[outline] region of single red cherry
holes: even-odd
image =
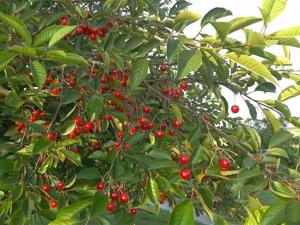
[[[48,193],[50,188],[49,189],[49,185],[43,185],[41,186],[41,190],[43,190],[43,191]]]
[[[96,184],[96,189],[101,192],[104,191],[105,187],[105,183],[101,182],[100,182]]]
[[[60,19],[60,23],[61,25],[65,25],[65,26],[69,24],[69,20],[67,18],[63,17]]]
[[[122,193],[120,197],[120,202],[124,204],[127,204],[129,200],[129,195],[126,193]]]
[[[107,28],[99,28],[98,31],[98,36],[103,37],[105,37],[108,31]]]
[[[162,130],[157,130],[156,133],[156,137],[159,138],[163,138],[164,134],[164,131]]]
[[[166,196],[165,192],[160,192],[160,200],[159,200],[162,205],[165,201]]]
[[[180,120],[176,120],[176,119],[172,121],[172,124],[174,128],[178,128],[177,129],[181,127],[183,123],[184,122]]]
[[[112,212],[114,212],[116,209],[116,203],[114,202],[110,202],[107,206],[107,211]]]
[[[146,125],[148,121],[148,119],[144,117],[140,117],[142,118],[139,118],[139,121],[140,125]]]
[[[40,112],[36,110],[32,111],[32,116],[34,117],[38,117],[40,114]]]
[[[53,95],[57,95],[61,92],[60,91],[58,88],[53,88],[51,91],[51,92]]]
[[[147,125],[147,129],[152,130],[150,129],[154,128],[155,124],[153,121],[150,121]]]
[[[83,26],[78,26],[76,29],[77,36],[78,35],[80,35],[84,33],[84,29]]]
[[[220,158],[219,165],[221,169],[221,170],[225,171],[229,169],[231,165],[231,164],[230,160],[226,158],[222,158],[221,160]]]
[[[36,117],[32,117],[29,119],[29,123],[33,123],[38,119]]]
[[[85,132],[89,132],[93,129],[94,125],[92,122],[89,122],[84,125],[84,130]]]
[[[114,201],[118,200],[119,196],[118,192],[114,191],[110,193],[110,197],[112,201]]]
[[[169,136],[174,136],[174,132],[175,134],[174,130],[169,130],[168,134],[169,132]]]
[[[132,208],[130,209],[130,213],[132,216],[136,216],[137,214],[137,208]]]
[[[182,154],[180,157],[180,163],[184,165],[189,163],[190,158],[189,157],[187,154]]]
[[[181,178],[185,180],[189,180],[191,175],[191,173],[189,169],[185,168],[181,170],[180,173]]]
[[[204,120],[207,121],[209,120],[209,117],[206,113],[203,117]]]
[[[152,109],[151,111],[151,107],[147,106],[144,106],[143,108],[143,112],[147,114],[150,113],[151,113]]]
[[[166,72],[168,70],[168,66],[165,64],[161,64],[159,68],[161,72]]]
[[[55,140],[55,134],[52,132],[48,132],[47,135],[48,140],[53,141]]]
[[[78,117],[77,117],[73,119],[73,121],[76,125],[80,126],[82,122],[80,118]]]
[[[122,80],[121,83],[122,88],[123,87],[127,87],[127,80]]]
[[[53,199],[50,203],[50,207],[52,208],[56,208],[58,205],[58,201],[54,200]]]
[[[99,82],[102,83],[106,83],[107,82],[107,78],[105,76],[101,76],[99,79]]]
[[[63,181],[59,182],[56,186],[56,188],[59,192],[60,191],[64,190],[65,186],[64,182]]]
[[[93,33],[89,35],[89,36],[92,41],[96,41],[97,39],[97,35]]]
[[[118,70],[116,69],[112,69],[111,71],[111,75],[118,75]]]
[[[53,79],[51,76],[47,76],[46,80],[46,84],[50,85],[52,83]]]
[[[239,111],[239,106],[237,105],[233,105],[231,108],[232,113],[238,113]]]
[[[114,92],[114,96],[119,99],[123,99],[124,98],[124,94],[121,92],[117,90]]]
[[[187,90],[188,88],[188,83],[184,81],[180,83],[180,88],[183,90]]]
[[[121,142],[119,141],[118,140],[115,144],[115,148],[119,149],[121,146]]]
[[[47,117],[46,116],[46,112],[42,111],[44,112],[40,112],[40,116],[43,118]]]
[[[117,135],[121,140],[124,136],[124,132],[119,130],[117,131]]]

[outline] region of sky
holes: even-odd
[[[254,16],[261,17],[259,8],[262,6],[262,0],[189,0],[192,4],[189,9],[192,11],[196,12],[203,16],[210,10],[216,7],[223,7],[231,11],[234,17],[243,16]],[[300,16],[299,14],[300,0],[289,0],[284,12],[270,23],[265,33],[270,33],[293,26],[300,25]],[[232,116],[250,117],[247,105],[240,96],[235,96],[232,92],[226,89],[223,89],[223,94],[227,99],[229,106],[236,104],[240,106],[240,112],[237,114],[229,114]],[[280,82],[276,93],[270,93],[266,94],[262,92],[253,93],[249,96],[259,100],[268,99],[276,99],[281,91],[282,90],[293,83],[286,80]],[[300,117],[300,96],[299,96],[283,102],[288,105],[292,113],[292,116]],[[296,48],[290,48],[291,60],[293,64],[292,68],[296,70],[300,70],[300,49]],[[199,21],[191,25],[186,29],[185,34],[190,37],[194,37],[199,31]],[[244,42],[245,38],[243,31],[238,31],[229,36]],[[274,47],[267,50],[277,55],[284,55],[282,47]],[[262,26],[262,23],[258,23],[249,27],[252,29],[259,32]],[[211,34],[215,34],[214,29],[209,25],[205,28],[204,32]],[[258,106],[257,105],[256,107],[259,117],[263,117]]]

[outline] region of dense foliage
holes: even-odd
[[[169,220],[169,225],[193,225],[195,215],[207,214],[215,225],[238,223],[253,225],[300,225],[300,175],[299,118],[293,118],[284,101],[300,95],[300,76],[293,72],[289,59],[289,47],[300,47],[296,36],[300,36],[300,25],[269,34],[266,26],[284,10],[287,0],[263,0],[260,18],[249,16],[233,18],[229,10],[222,8],[210,9],[203,17],[187,9],[191,3],[184,0],[173,1],[163,0],[11,0],[0,2],[0,167],[0,223],[13,225],[36,224],[65,225],[78,224],[110,224],[107,215],[113,215],[114,224],[133,224],[135,216],[142,210],[154,215],[159,212],[161,204],[168,203],[173,210]],[[257,127],[262,123],[246,121],[229,115],[239,115],[239,102],[229,106],[221,90],[225,87],[244,98],[253,121],[262,112],[270,126]],[[251,97],[250,92],[275,92],[283,78],[295,83],[281,92],[277,99],[262,100]],[[193,38],[188,38],[183,32],[188,25],[199,21],[199,34]],[[267,50],[272,46],[282,47],[284,56],[276,56]],[[245,32],[245,40],[232,39],[231,34],[238,31]],[[262,25],[261,31],[253,31],[250,26],[258,23]],[[213,27],[217,34],[204,33],[207,26]]]

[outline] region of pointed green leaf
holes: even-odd
[[[100,215],[106,211],[106,207],[108,203],[108,199],[107,195],[101,194],[103,193],[96,192],[93,199],[93,203],[91,209],[91,218],[96,217]]]
[[[258,22],[262,20],[261,19],[256,17],[237,17],[229,22],[230,26],[230,30],[229,33],[231,33],[241,29]]]
[[[273,20],[274,19],[282,13],[288,1],[289,0],[263,0],[263,4],[261,10],[262,15],[264,20],[264,24],[266,24]]]
[[[193,225],[195,224],[194,217],[194,211],[193,202],[189,200],[185,200],[177,205],[173,211],[170,217],[169,221],[169,225]]]
[[[300,202],[295,200],[289,201],[285,208],[285,221],[286,225],[299,225],[300,223]]]
[[[56,32],[57,34],[58,30],[59,30],[65,26],[59,25],[52,25],[47,27],[41,31],[35,36],[34,43],[33,45],[36,46],[40,46],[42,45],[51,39]]]
[[[148,73],[149,61],[146,59],[148,58],[138,58],[132,62],[132,74],[130,82],[131,87],[134,88],[138,87],[144,80],[146,77]]]
[[[32,41],[32,37],[30,33],[27,29],[23,22],[20,20],[12,16],[5,14],[1,12],[0,13],[0,19],[14,28],[26,42],[29,45],[31,45]]]
[[[43,137],[41,138],[36,142],[32,151],[32,154],[39,154],[47,150],[49,146],[51,143],[47,138]]]
[[[274,115],[271,111],[267,109],[263,109],[263,111],[268,121],[271,125],[273,129],[273,130],[275,133],[279,131],[280,131],[281,127],[281,123],[280,122]]]
[[[9,224],[12,225],[24,225],[26,222],[26,217],[24,213],[23,209],[18,209],[11,215],[10,222]]]
[[[280,224],[283,222],[284,218],[284,210],[285,206],[284,204],[280,204],[278,205],[274,205],[269,207],[263,214],[261,220],[261,225],[271,225]]]
[[[73,53],[65,53],[64,51],[60,50],[52,50],[48,51],[46,60],[56,61],[61,63],[70,64],[88,65],[90,64],[83,58],[83,57]]]
[[[62,27],[54,33],[54,34],[51,38],[49,44],[49,48],[50,48],[62,39],[69,33],[73,31],[76,27],[77,26],[64,26]]]
[[[66,206],[58,210],[57,215],[57,219],[68,219],[72,217],[76,214],[83,210],[92,204],[92,199],[86,199],[86,200],[75,202],[77,203],[71,204],[73,205]]]
[[[9,49],[12,51],[23,54],[23,55],[32,56],[36,56],[36,54],[37,54],[35,49],[30,47],[25,47],[18,45],[14,45]]]
[[[201,51],[200,51],[196,49],[192,49],[190,50],[185,50],[179,53],[178,60],[178,72],[177,77],[180,79],[186,77],[190,72],[194,72],[198,70],[200,67],[202,63],[202,56]]]
[[[77,223],[78,222],[74,219],[63,218],[61,219],[57,219],[49,223],[48,225],[72,225]]]
[[[146,191],[149,198],[152,202],[152,203],[158,207],[159,206],[160,192],[158,186],[158,185],[155,179],[151,178],[150,179],[148,183],[147,188],[147,190]]]
[[[289,157],[286,151],[281,148],[270,148],[272,149],[268,149],[266,153],[268,155],[281,157],[285,158],[289,158]]]
[[[46,80],[46,71],[44,67],[37,61],[33,61],[31,65],[31,67],[33,78],[35,82],[39,89],[43,89],[42,88]]]
[[[209,23],[214,22],[216,22],[217,19],[231,15],[232,15],[232,12],[224,8],[220,8],[218,7],[211,10],[205,15],[201,21],[201,26],[203,27]]]
[[[292,85],[286,88],[279,94],[278,98],[279,99],[277,100],[284,101],[297,96],[300,95],[300,85]]]
[[[291,37],[300,36],[300,26],[295,26],[282,30],[272,33],[271,35],[277,37],[284,37],[286,38]]]
[[[280,131],[276,133],[271,137],[271,138],[269,142],[269,148],[272,148],[281,144],[289,140],[293,137],[293,134],[289,133],[291,132],[285,131]]]
[[[243,67],[259,76],[260,76],[274,83],[276,83],[276,82],[273,76],[267,68],[260,62],[254,58],[250,56],[246,55],[239,55],[236,53],[232,52],[226,54],[225,57],[237,63]]]
[[[0,51],[0,70],[4,69],[7,65],[8,64],[15,58],[16,54],[11,52],[5,51]]]

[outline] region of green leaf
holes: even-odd
[[[89,180],[96,179],[100,179],[101,176],[99,172],[96,168],[85,168],[81,170],[78,174],[77,179],[85,179]]]
[[[76,27],[77,26],[64,26],[62,27],[54,33],[54,34],[51,38],[49,42],[49,48],[50,48],[58,42],[63,38],[69,33],[73,31]]]
[[[165,168],[176,167],[176,163],[172,160],[162,159],[155,159],[155,160],[148,164],[148,169],[152,170],[161,169]]]
[[[263,37],[263,35],[257,32],[253,31],[249,29],[245,29],[243,30],[246,36],[246,41],[248,45],[262,46],[266,46],[267,44]]]
[[[218,215],[214,214],[213,217],[213,224],[211,225],[228,225],[228,222]]]
[[[72,151],[67,150],[65,151],[64,152],[65,156],[72,162],[76,165],[78,166],[82,166],[81,162],[81,158],[80,154],[72,152]]]
[[[254,178],[262,175],[263,174],[261,170],[259,168],[255,167],[254,168],[248,169],[245,168],[241,169],[237,175],[237,179],[240,180],[246,180]]]
[[[281,124],[280,122],[274,115],[271,111],[267,109],[263,109],[263,113],[264,113],[268,121],[271,125],[273,129],[274,133],[279,132],[281,128]]]
[[[23,22],[20,20],[12,16],[5,14],[1,12],[0,13],[0,19],[14,28],[26,42],[29,45],[31,45],[32,41],[32,38],[30,33],[27,29]]]
[[[56,61],[61,63],[70,64],[88,65],[90,64],[83,58],[83,57],[73,53],[65,53],[64,51],[60,50],[52,50],[48,51],[46,60]]]
[[[213,27],[214,27],[217,32],[218,36],[221,40],[223,42],[225,41],[226,37],[229,33],[231,28],[231,26],[229,22],[213,22],[211,23]]]
[[[293,137],[293,134],[289,133],[291,132],[285,131],[280,131],[276,133],[275,133],[271,138],[269,142],[269,148],[274,148],[272,147],[278,146],[283,143],[289,140]]]
[[[106,156],[104,152],[100,151],[96,151],[92,153],[89,157],[89,158],[96,159],[100,159],[105,160],[106,158]]]
[[[2,171],[2,170],[9,173],[10,172],[12,172],[14,168],[13,161],[8,159],[0,159],[0,171]]]
[[[267,155],[276,156],[287,158],[289,158],[289,157],[286,151],[281,148],[270,148],[272,149],[268,149],[266,153]]]
[[[179,40],[175,39],[171,36],[168,38],[167,47],[167,56],[170,62],[172,61],[174,57],[179,44]]]
[[[253,24],[258,22],[262,20],[261,19],[256,17],[237,17],[229,22],[230,26],[230,30],[229,33],[235,32],[236,31]]]
[[[0,71],[6,67],[6,64],[7,66],[10,62],[11,61],[16,57],[16,54],[11,52],[5,51],[0,51]]]
[[[106,211],[106,207],[108,203],[108,199],[107,195],[101,194],[103,193],[96,192],[93,199],[93,203],[91,209],[91,218],[92,218],[96,217],[100,215]]]
[[[280,37],[289,38],[293,37],[298,36],[300,35],[300,26],[295,26],[282,30],[272,33],[271,36]]]
[[[57,219],[49,223],[48,225],[72,225],[77,223],[78,222],[74,219],[63,218],[61,219]]]
[[[68,219],[72,217],[76,214],[83,210],[92,204],[92,199],[86,199],[86,200],[75,202],[77,203],[71,204],[73,205],[66,206],[58,210],[57,215],[57,219]]]
[[[232,52],[226,54],[225,57],[235,62],[243,67],[259,76],[260,76],[274,83],[276,83],[276,82],[273,76],[267,68],[260,62],[254,58],[250,56],[246,55],[239,55],[236,53]]]
[[[86,110],[88,116],[90,121],[97,119],[102,110],[103,106],[103,97],[102,97],[98,95],[93,95],[88,101],[87,103]]]
[[[185,10],[181,12],[176,15],[175,20],[176,23],[189,22],[193,22],[199,20],[201,17],[201,15],[195,12],[187,10]]]
[[[52,25],[50,26],[49,26],[44,29],[35,36],[34,43],[33,45],[37,47],[42,45],[51,39],[56,32],[57,34],[58,30],[59,30],[65,26],[59,25]]]
[[[43,137],[39,139],[35,144],[32,151],[32,154],[38,154],[42,153],[47,150],[50,144],[51,144],[51,140],[50,142],[47,138]]]
[[[300,223],[300,202],[295,200],[291,200],[293,201],[289,201],[285,208],[285,221],[286,225],[299,225]]]
[[[12,91],[5,97],[4,101],[6,105],[16,108],[20,108],[24,103],[24,101],[13,91]]]
[[[255,107],[247,100],[245,101],[247,105],[252,119],[255,120],[256,120],[257,116],[257,112]]]
[[[26,217],[24,213],[23,209],[18,209],[11,215],[10,222],[9,224],[12,225],[25,225],[26,221]]]
[[[150,179],[147,186],[146,191],[149,198],[152,202],[152,203],[158,207],[160,203],[159,202],[160,197],[160,193],[157,182],[156,181],[154,178],[150,178]]]
[[[286,88],[279,94],[278,99],[278,100],[283,101],[285,101],[289,99],[297,96],[300,95],[300,85],[292,85]]]
[[[46,80],[47,74],[46,76],[46,71],[42,64],[41,64],[37,61],[33,61],[31,64],[31,68],[33,77],[35,82],[39,89],[43,89],[42,88]]]
[[[194,219],[194,209],[193,202],[189,200],[185,200],[177,205],[173,211],[170,217],[168,225],[193,225],[195,224]]]
[[[143,82],[146,77],[148,73],[149,61],[146,59],[148,58],[138,58],[132,62],[132,74],[130,82],[130,84],[132,88],[136,88]]]
[[[289,0],[263,0],[263,4],[261,9],[261,13],[263,17],[265,26],[267,24],[281,14],[285,7],[288,1]]]
[[[142,37],[133,37],[129,39],[126,43],[125,48],[125,52],[129,51],[134,49],[143,43],[142,41],[145,39]]]
[[[14,45],[8,50],[12,51],[23,54],[23,55],[32,56],[36,56],[37,53],[35,49],[30,47],[25,47],[18,45]]]
[[[62,102],[63,106],[64,105],[76,102],[78,100],[82,97],[80,92],[79,90],[65,89],[66,91],[64,94]]]
[[[212,9],[207,13],[206,14],[203,18],[201,22],[201,26],[203,27],[208,24],[212,22],[216,22],[217,19],[231,15],[232,15],[232,12],[224,8],[217,7],[217,8]]]
[[[270,185],[270,190],[275,194],[281,197],[286,198],[288,198],[295,199],[297,194],[295,190],[290,187],[283,184],[277,181],[273,181]]]
[[[262,216],[260,225],[277,225],[282,223],[284,219],[284,211],[285,205],[283,204],[277,204],[279,205],[274,205],[269,207],[263,214]]]
[[[190,72],[194,72],[198,70],[200,67],[202,63],[202,56],[201,51],[200,51],[196,49],[192,49],[190,50],[185,50],[179,53],[178,60],[178,72],[177,77],[180,79],[186,77]]]

